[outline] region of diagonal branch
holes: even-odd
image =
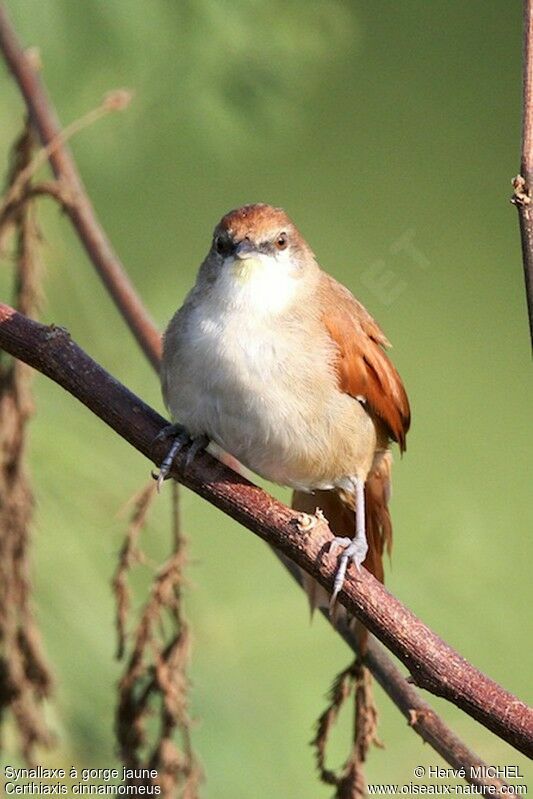
[[[358,576],[348,576],[339,597],[340,602],[385,644],[407,667],[415,684],[449,700],[524,754],[533,756],[533,710],[476,669],[443,641],[363,568]],[[105,371],[75,344],[64,329],[33,322],[6,305],[0,304],[0,345],[9,353],[31,365],[64,387],[144,455],[159,465],[165,454],[165,442],[153,440],[167,422]],[[319,518],[311,530],[301,528],[299,515],[204,452],[184,471],[186,454],[178,454],[172,473],[175,478],[262,538],[309,574],[331,593],[337,562],[327,554],[332,536],[327,523]]]
[[[373,636],[369,636],[363,661],[367,667],[389,697],[406,719],[409,725],[417,733],[456,770],[464,769],[466,781],[480,788],[486,788],[490,785],[496,788],[508,787],[504,782],[496,778],[488,776],[485,763],[460,740],[446,725],[428,703],[423,700],[417,690],[408,682],[403,674]],[[333,627],[357,655],[358,649],[358,640],[351,623],[343,614],[334,624],[326,610],[322,609],[323,616]],[[274,550],[297,582],[302,586],[302,573],[292,562]],[[504,795],[496,792],[496,796]]]
[[[55,142],[48,156],[54,173],[59,183],[68,186],[69,201],[64,207],[77,231],[89,257],[141,348],[154,368],[158,368],[161,347],[160,336],[136,292],[111,244],[99,223],[69,149],[61,139],[61,128],[34,65],[22,48],[11,25],[4,5],[0,1],[0,47],[7,63],[25,99],[30,118],[37,130],[44,146],[48,147]]]

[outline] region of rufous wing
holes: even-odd
[[[379,326],[366,310],[347,289],[323,272],[320,288],[320,297],[323,323],[336,346],[337,356],[334,366],[336,370],[340,389],[367,405],[368,411],[383,428],[389,438],[397,442],[402,453],[406,448],[405,439],[410,425],[410,411],[408,399],[400,376],[384,351],[390,344]]]

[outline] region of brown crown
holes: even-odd
[[[217,230],[227,231],[235,240],[241,240],[246,236],[252,233],[254,238],[271,233],[273,228],[287,229],[293,232],[297,232],[292,222],[283,209],[259,203],[246,205],[240,208],[231,211],[224,216],[217,226]]]

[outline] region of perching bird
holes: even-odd
[[[183,431],[193,440],[191,456],[209,440],[263,478],[296,489],[294,507],[310,512],[321,506],[335,534],[334,546],[342,550],[333,593],[333,603],[342,586],[346,569],[352,561],[358,569],[363,562],[379,579],[383,579],[381,559],[384,545],[390,546],[392,531],[387,504],[390,490],[390,441],[396,441],[403,452],[410,419],[409,403],[399,375],[385,353],[388,341],[375,321],[353,294],[321,269],[309,247],[283,209],[255,203],[227,213],[214,230],[211,248],[199,271],[197,281],[165,332],[161,374],[164,399],[174,421],[181,431],[162,466],[159,481],[167,475],[175,454],[187,439]]]

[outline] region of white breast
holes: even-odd
[[[226,259],[216,283],[216,297],[234,309],[241,308],[247,313],[252,313],[263,318],[269,318],[287,308],[294,300],[298,287],[298,279],[294,275],[294,268],[291,264],[287,250],[272,256],[256,253],[249,257],[242,259],[230,257]]]
[[[362,411],[361,406],[343,393],[331,389],[337,384],[328,365],[334,361],[333,346],[328,336],[313,332],[313,346],[309,346],[310,334],[304,326],[295,303],[306,301],[298,295],[298,280],[285,271],[276,278],[267,274],[263,263],[245,264],[250,273],[220,275],[200,301],[197,294],[175,332],[177,338],[166,359],[166,397],[174,420],[183,424],[192,435],[204,434],[254,472],[276,482],[295,487],[332,487],[336,475],[325,474],[316,483],[306,471],[308,461],[329,462],[333,460],[331,430],[341,431],[350,421],[342,440],[353,440],[351,415]]]
[[[176,350],[181,355],[168,372],[167,399],[173,418],[182,423],[193,434],[205,433],[220,446],[255,471],[262,471],[255,459],[272,447],[276,450],[289,444],[288,420],[295,417],[292,405],[294,378],[290,370],[294,360],[295,344],[293,338],[282,329],[272,309],[287,301],[291,293],[289,282],[284,282],[285,292],[276,295],[267,277],[260,273],[235,288],[231,302],[220,302],[217,296],[209,298],[192,308],[186,325],[179,334],[186,339]]]

